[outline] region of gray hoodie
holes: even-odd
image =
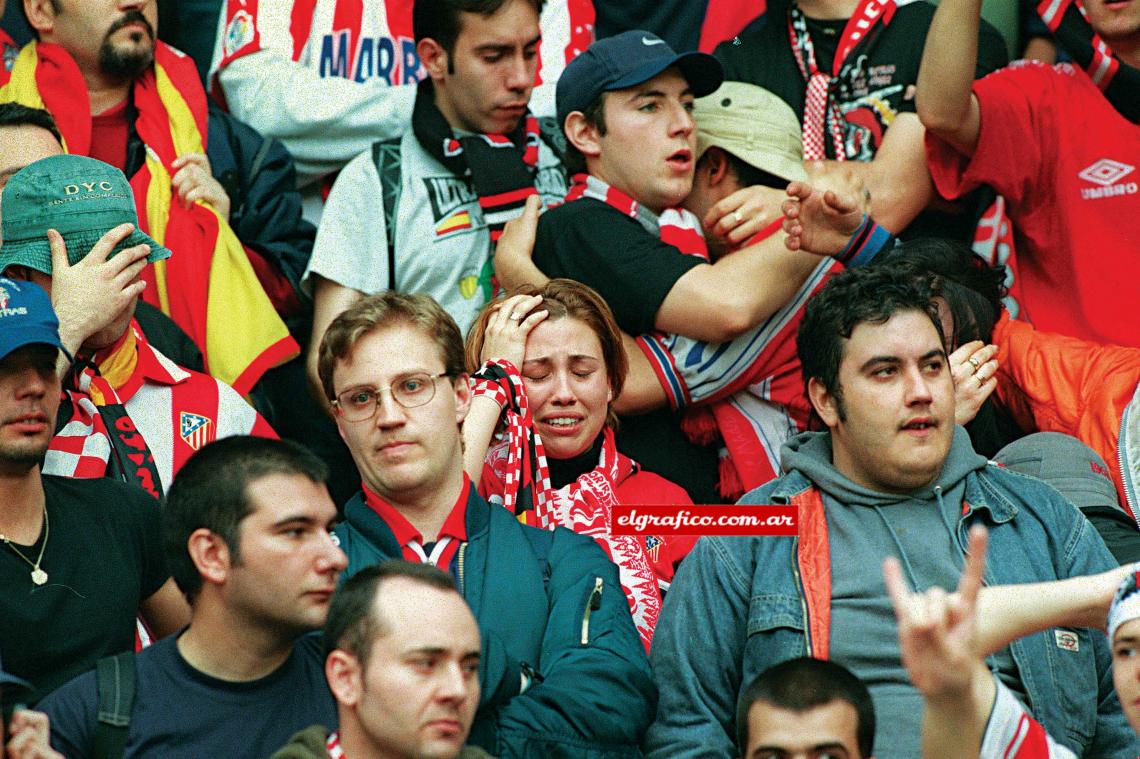
[[[789,440],[782,449],[781,463],[785,471],[798,470],[816,485],[822,493],[829,534],[832,587],[830,657],[858,674],[871,692],[877,716],[875,754],[878,759],[911,759],[921,755],[920,741],[922,698],[910,683],[900,659],[895,619],[882,577],[882,560],[887,556],[897,556],[910,587],[925,590],[933,586],[954,589],[965,562],[953,532],[961,513],[967,475],[986,466],[987,460],[975,452],[965,430],[957,426],[944,468],[930,485],[905,494],[881,493],[854,483],[833,467],[830,433],[803,433]],[[1022,700],[1025,696],[1012,659],[1006,651],[994,658],[1000,676]]]

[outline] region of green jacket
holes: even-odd
[[[592,759],[640,756],[639,744],[656,712],[657,690],[614,565],[593,540],[561,527],[549,532],[520,524],[506,509],[491,506],[470,487],[466,516],[467,540],[457,554],[457,585],[476,617],[482,637],[481,700],[469,741],[504,759],[518,757]],[[345,521],[335,530],[349,561],[344,578],[383,559],[403,557],[392,531],[358,493],[345,507]],[[539,675],[520,693],[524,663]]]
[[[269,759],[329,759],[326,743],[330,733],[329,729],[321,725],[314,725],[293,735],[288,743],[272,755]],[[471,746],[465,746],[460,752],[457,759],[495,759],[481,749]]]

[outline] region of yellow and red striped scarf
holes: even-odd
[[[146,147],[146,164],[130,179],[143,230],[175,253],[170,260],[158,262],[144,276],[148,284],[144,297],[174,319],[202,349],[208,372],[246,394],[266,370],[298,355],[299,349],[259,283],[245,251],[230,226],[209,204],[199,201],[189,208],[172,201],[171,164],[180,154],[206,151],[207,101],[192,60],[162,42],[156,43],[155,64],[134,83],[134,104],[138,112],[135,128]],[[91,115],[86,86],[77,64],[61,46],[31,42],[21,51],[6,83],[0,70],[0,102],[12,101],[49,111],[56,120],[68,152],[88,156],[91,146]]]

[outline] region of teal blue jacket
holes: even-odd
[[[466,510],[467,541],[458,549],[456,577],[458,587],[475,615],[482,635],[481,702],[469,740],[497,757],[565,758],[640,757],[638,746],[656,712],[657,689],[619,581],[617,568],[593,540],[561,527],[549,532],[520,524],[506,509],[489,505],[471,487]],[[349,561],[344,577],[385,559],[403,557],[392,531],[359,493],[345,506],[345,521],[335,530]],[[520,693],[523,663],[539,675]]]

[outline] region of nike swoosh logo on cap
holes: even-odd
[[[641,40],[642,44],[648,46],[656,45],[660,44],[664,44],[664,40],[660,39],[654,39],[643,37]]]

